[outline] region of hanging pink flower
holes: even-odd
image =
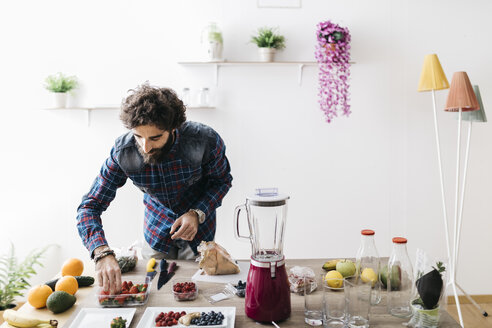
[[[317,41],[315,52],[315,57],[319,65],[319,102],[321,110],[325,113],[326,121],[329,123],[340,114],[347,116],[351,113],[349,102],[349,96],[350,60],[350,45],[351,37],[348,28],[343,28],[329,21],[321,22],[317,25]]]

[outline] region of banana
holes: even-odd
[[[55,320],[40,320],[29,316],[21,312],[10,309],[4,311],[3,317],[6,322],[10,325],[14,327],[23,328],[38,327],[38,325],[44,325],[44,327],[57,327],[58,322]],[[46,326],[47,323],[50,326]]]
[[[330,260],[324,263],[322,267],[325,271],[329,271],[337,269],[336,268],[336,266],[339,261],[342,261],[339,259],[335,259],[337,260]]]

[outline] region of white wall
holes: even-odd
[[[234,239],[232,225],[233,210],[256,186],[277,186],[291,197],[286,238],[286,257],[291,258],[354,257],[359,243],[359,231],[363,228],[374,228],[380,255],[389,256],[392,236],[407,236],[410,255],[413,260],[416,248],[423,248],[435,256],[445,257],[439,184],[433,127],[431,94],[415,92],[424,55],[437,52],[450,81],[454,71],[466,70],[474,84],[480,85],[485,106],[491,103],[491,47],[487,40],[492,23],[488,18],[492,5],[489,1],[322,1],[304,0],[301,9],[258,9],[255,1],[206,1],[192,0],[170,1],[119,1],[31,1],[1,3],[0,8],[0,28],[2,32],[0,58],[1,122],[0,137],[2,141],[0,208],[0,245],[3,253],[11,240],[21,255],[33,248],[55,243],[63,246],[52,252],[40,280],[53,274],[64,258],[74,256],[89,259],[75,228],[76,209],[82,196],[88,189],[117,136],[125,131],[118,119],[117,110],[93,111],[89,127],[83,111],[41,110],[51,105],[50,95],[41,85],[47,75],[60,71],[78,76],[82,85],[70,102],[75,105],[118,104],[129,89],[147,80],[153,84],[181,89],[186,86],[196,89],[203,86],[212,87],[218,107],[213,110],[189,110],[187,117],[213,126],[225,139],[235,183],[218,212],[217,240],[237,258],[247,258],[251,247]],[[348,26],[352,34],[353,58],[351,89],[353,114],[327,125],[317,104],[317,71],[314,66],[305,68],[302,86],[297,85],[297,67],[228,67],[220,69],[219,85],[214,87],[211,67],[179,67],[178,61],[199,58],[200,30],[210,21],[217,21],[224,32],[225,57],[230,60],[256,60],[256,48],[247,41],[258,26],[278,26],[287,39],[287,49],[278,55],[278,60],[313,60],[316,23],[328,19]],[[492,263],[486,260],[492,248],[490,191],[492,155],[489,143],[492,131],[487,124],[475,124],[472,140],[458,282],[471,294],[491,294],[492,286],[487,283]],[[103,217],[107,237],[113,246],[122,246],[142,238],[143,205],[141,193],[128,181]],[[438,112],[441,131],[449,217],[453,214],[456,121],[454,114]],[[437,98],[439,108],[444,107],[447,91],[438,91]]]

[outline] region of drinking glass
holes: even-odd
[[[347,321],[348,327],[353,328],[365,328],[369,327],[369,315],[371,303],[371,294],[372,288],[371,284],[356,284],[346,280],[344,282],[344,289],[345,297],[347,304],[347,308],[348,316]]]
[[[323,323],[324,297],[321,281],[322,281],[322,276],[317,276],[313,277],[304,277],[304,305],[305,323],[311,326],[321,326]]]
[[[322,283],[324,294],[324,305],[325,323],[324,327],[331,328],[338,328],[345,327],[345,324],[347,316],[347,306],[344,291],[343,283],[344,279],[333,278],[328,281],[324,281],[322,278]]]

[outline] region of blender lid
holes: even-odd
[[[269,207],[285,205],[290,196],[281,194],[278,193],[278,188],[259,188],[255,190],[255,194],[247,196],[248,202],[252,205],[261,206],[265,206]]]

